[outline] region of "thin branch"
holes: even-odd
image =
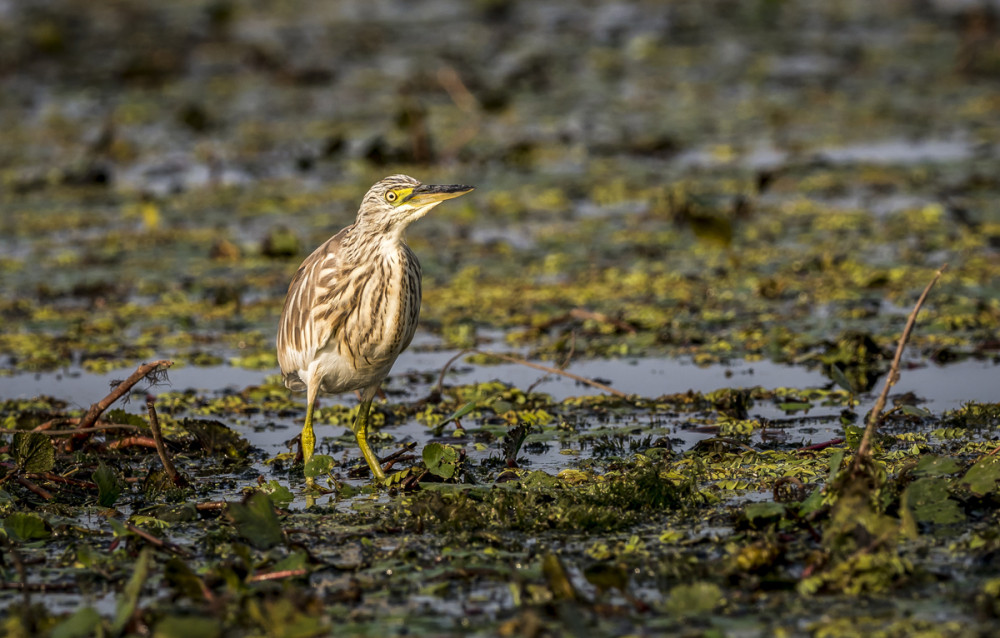
[[[128,530],[144,539],[151,544],[157,547],[189,559],[192,556],[189,552],[173,543],[159,538],[146,531],[141,529],[130,523],[126,523],[125,526]]]
[[[464,349],[459,352],[448,360],[442,368],[438,380],[435,391],[438,395],[442,394],[444,377],[455,361],[467,354],[474,352],[474,349]]]
[[[211,502],[196,503],[196,510],[200,512],[205,511],[220,511],[226,509],[228,503],[224,501],[215,501]]]
[[[533,368],[551,374],[563,376],[604,391],[621,398],[628,398],[628,394],[587,378],[560,369],[531,362],[521,358],[503,354],[482,351],[472,348],[461,351],[451,358],[441,370],[436,389],[437,395],[442,393],[444,376],[453,363],[461,357],[467,354],[478,354],[499,359]]]
[[[841,438],[837,438],[828,441],[811,445],[798,448],[794,451],[798,452],[823,450],[828,447],[844,443],[845,439]]]
[[[629,395],[619,390],[592,380],[560,369],[531,362],[521,358],[503,354],[486,352],[476,350],[472,350],[472,352],[486,356],[498,358],[502,360],[526,366],[552,374],[563,376],[609,393],[620,398],[628,398]]]
[[[175,485],[183,487],[188,484],[187,479],[177,471],[169,456],[163,439],[155,409],[155,396],[148,395],[146,401],[150,424],[156,449],[162,463],[167,474]]]
[[[155,440],[149,437],[141,436],[132,436],[113,441],[107,445],[107,449],[120,449],[133,446],[138,447],[144,447],[154,449],[157,447]]]
[[[51,493],[30,481],[22,475],[15,476],[15,480],[24,487],[46,500],[50,500],[54,497]]]
[[[158,370],[172,366],[173,362],[168,360],[159,360],[154,362],[140,365],[133,374],[124,381],[116,385],[107,396],[100,401],[92,405],[79,424],[80,430],[90,430],[94,426],[101,414],[105,411],[115,402],[130,391],[133,386],[143,379],[155,376]],[[89,436],[89,432],[75,435],[68,444],[68,448],[72,448],[73,441],[80,440]]]
[[[891,389],[899,379],[899,371],[902,355],[916,321],[917,316],[931,289],[941,276],[948,264],[944,264],[936,272],[932,279],[926,286],[908,317],[906,324],[899,340],[895,354],[885,385],[872,410],[862,439],[851,468],[857,470],[861,463],[870,456],[871,440],[880,421]]]
[[[301,576],[308,574],[308,570],[303,568],[298,569],[292,569],[256,574],[248,578],[247,581],[251,583],[283,579],[286,578]]]
[[[53,430],[49,429],[43,430],[32,430],[48,436],[64,436],[80,434],[87,434],[100,431],[113,430],[118,430],[141,431],[142,428],[137,426],[124,424],[100,424],[84,429],[80,428],[64,430]]]

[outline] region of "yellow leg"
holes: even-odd
[[[367,440],[368,421],[371,404],[370,399],[361,403],[359,410],[358,416],[352,428],[356,437],[359,447],[373,474],[374,478],[378,481],[384,480],[385,476],[380,463],[378,459],[370,447]]]
[[[301,443],[304,464],[308,464],[314,453],[316,442],[312,420],[315,405],[314,400],[308,402],[305,423],[301,435]],[[306,477],[306,484],[312,486],[315,480],[311,477]]]

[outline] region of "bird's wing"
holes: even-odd
[[[288,290],[279,325],[277,340],[278,361],[287,387],[293,390],[305,390],[307,380],[300,378],[299,372],[307,369],[317,354],[339,331],[345,320],[348,309],[332,302],[338,295],[330,293],[341,287],[342,271],[339,255],[339,249],[345,229],[320,246],[303,262],[293,278]]]

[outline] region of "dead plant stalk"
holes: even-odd
[[[871,441],[880,421],[891,389],[899,379],[899,371],[902,355],[916,321],[917,316],[930,291],[947,267],[946,263],[939,268],[918,299],[908,318],[898,343],[893,361],[883,389],[871,411],[862,439],[852,465],[852,469],[857,470],[862,462],[870,456]]]

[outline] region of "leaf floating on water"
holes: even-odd
[[[15,512],[6,517],[3,521],[3,527],[8,537],[18,542],[26,543],[49,538],[51,534],[51,530],[44,519],[34,514],[19,512]]]
[[[958,523],[966,519],[957,502],[949,498],[948,481],[940,478],[921,478],[908,485],[903,496],[903,502],[909,507],[917,521],[928,523],[945,524]]]
[[[55,452],[50,437],[37,432],[19,432],[14,436],[12,450],[16,464],[21,471],[31,473],[41,473],[50,471],[55,465]]]
[[[961,469],[961,465],[953,458],[940,456],[931,454],[927,454],[922,457],[911,473],[922,476],[938,476],[956,473]]]
[[[434,442],[426,445],[423,450],[422,455],[423,460],[427,468],[430,473],[445,479],[452,478],[456,472],[458,460],[458,452],[453,447]]]
[[[989,456],[975,463],[966,473],[961,482],[976,496],[981,497],[997,492],[997,484],[1000,479],[1000,459],[995,456]]]
[[[270,498],[275,507],[284,509],[288,507],[294,498],[290,490],[276,480],[272,480],[261,488]],[[319,457],[315,457],[310,462],[314,461]]]
[[[667,611],[676,616],[689,617],[710,612],[719,606],[724,602],[723,592],[717,584],[706,582],[696,582],[689,584],[677,585],[670,590],[666,606]]]
[[[932,414],[929,410],[920,407],[906,404],[900,406],[900,410],[907,416],[913,416],[923,418],[929,418]]]
[[[263,492],[255,492],[245,504],[231,503],[228,507],[228,514],[240,535],[256,548],[261,549],[268,549],[284,542],[284,534],[273,508],[271,498]]]
[[[334,459],[327,455],[315,455],[305,464],[304,471],[305,477],[310,478],[314,478],[321,475],[328,474],[332,469],[334,465]],[[281,507],[276,500],[275,506]],[[290,502],[291,498],[287,500]],[[291,496],[289,492],[289,497]]]
[[[236,460],[244,460],[251,446],[243,437],[222,423],[217,421],[187,419],[181,424],[186,431],[196,439],[200,448],[210,455],[216,455]]]

